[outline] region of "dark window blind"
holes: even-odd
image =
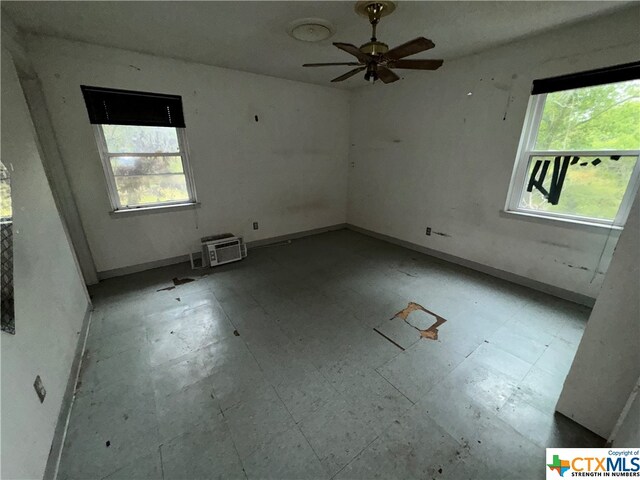
[[[533,85],[532,94],[534,95],[593,86],[632,80],[640,78],[640,62],[631,62],[633,63],[624,64],[582,72],[543,79],[534,80]]]
[[[81,85],[81,87],[91,124],[110,124],[171,127],[181,128],[185,127],[181,96],[94,87]]]

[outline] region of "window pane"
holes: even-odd
[[[11,220],[12,216],[12,206],[11,187],[9,171],[1,162],[0,165],[0,220]]]
[[[637,160],[636,156],[623,156],[615,160],[616,157],[600,156],[580,157],[578,161],[568,167],[565,179],[557,205],[552,205],[539,190],[534,187],[532,192],[526,191],[534,166],[538,160],[544,161],[549,159],[550,163],[542,186],[548,192],[551,186],[554,163],[554,157],[535,156],[530,159],[523,195],[520,202],[520,208],[538,211],[580,216],[606,220],[614,220],[619,208]]]
[[[104,135],[109,153],[168,153],[179,152],[179,147],[176,129],[171,127],[128,126],[124,125],[105,125],[101,125]]]
[[[630,81],[551,93],[547,94],[540,126],[534,150],[640,150],[640,80]]]
[[[125,206],[152,204],[181,201],[190,201],[186,184],[186,180],[184,174],[160,174],[158,175],[141,175],[115,176],[116,184],[121,204]]]
[[[113,173],[117,176],[155,174],[179,173],[183,173],[182,157],[178,156],[156,157],[144,157],[124,156],[122,157],[110,157]]]

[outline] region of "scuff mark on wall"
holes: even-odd
[[[79,390],[82,384],[82,379],[88,365],[88,361],[90,357],[90,351],[87,349],[85,349],[81,362],[81,364],[76,383],[74,390],[74,395]]]
[[[572,268],[576,268],[582,270],[589,271],[589,268],[582,266],[576,266],[569,264],[565,264],[569,267]]]
[[[560,248],[571,248],[569,245],[563,244],[558,243],[550,241],[543,241],[545,240],[539,242],[546,245],[554,246]]]
[[[432,233],[435,235],[446,237],[450,237],[452,236],[443,232],[439,232],[435,231]]]
[[[587,267],[583,266],[578,266],[570,264],[566,262],[559,262],[562,264],[570,268],[575,268],[580,270],[589,271],[591,270]],[[559,261],[554,259],[554,262],[557,263]],[[599,272],[597,273],[601,273],[603,272]]]
[[[417,275],[412,274],[408,272],[403,271],[398,269],[398,272],[402,273],[410,277],[418,278],[417,277]]]

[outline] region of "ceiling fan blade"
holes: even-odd
[[[333,45],[342,50],[354,56],[363,63],[367,63],[371,60],[369,56],[359,50],[359,48],[354,45],[345,43],[338,43],[334,42]]]
[[[435,70],[439,68],[443,64],[443,60],[413,60],[399,60],[388,62],[387,66],[391,68],[409,69],[422,70]]]
[[[338,77],[334,78],[331,82],[339,82],[345,80],[358,73],[362,71],[367,67],[363,66],[352,70]]]
[[[340,63],[311,63],[303,64],[303,67],[314,67],[333,66],[357,66],[361,65],[360,63],[356,62],[344,62]]]
[[[384,55],[387,59],[394,60],[402,58],[433,48],[435,45],[432,41],[423,37],[419,37],[405,43],[390,50]]]
[[[393,72],[387,68],[382,66],[377,66],[377,72],[378,78],[386,84],[391,83],[396,81],[400,78]]]

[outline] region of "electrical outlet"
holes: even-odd
[[[429,236],[431,235],[431,227],[427,227],[426,230],[426,235]]]
[[[259,228],[258,222],[253,222],[253,230],[258,230]]]
[[[38,374],[34,382],[34,388],[41,403],[43,403],[46,396],[46,391],[39,375]]]

